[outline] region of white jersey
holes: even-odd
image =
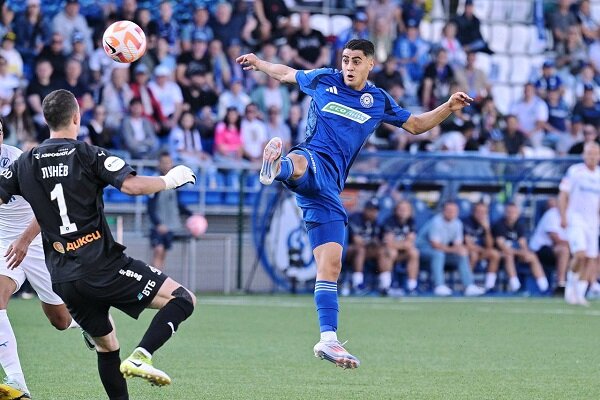
[[[29,204],[20,196],[13,196],[7,204],[0,205],[0,248],[6,248],[16,239],[20,236],[30,223],[34,216],[33,212]],[[22,151],[15,147],[8,145],[2,144],[0,148],[0,173],[7,169],[20,155]],[[41,236],[39,233],[32,243],[32,245],[42,245]]]
[[[560,213],[557,207],[553,207],[545,212],[537,225],[528,245],[532,251],[537,251],[544,246],[553,247],[553,242],[550,236],[551,232],[557,234],[560,239],[567,240],[567,234],[566,229],[562,228],[560,224]]]
[[[592,171],[586,167],[584,163],[580,163],[571,166],[567,171],[559,186],[560,191],[566,192],[569,196],[567,210],[567,218],[569,225],[582,225],[597,228],[599,224],[600,214],[600,168],[597,167]]]

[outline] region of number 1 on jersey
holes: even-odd
[[[57,183],[54,188],[50,193],[51,196],[51,200],[57,200],[59,211],[60,216],[62,223],[60,227],[60,235],[71,233],[77,231],[77,227],[75,223],[71,223],[67,214],[67,207],[64,196],[63,188],[61,183]]]

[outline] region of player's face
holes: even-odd
[[[369,73],[373,68],[374,62],[372,57],[367,57],[362,50],[356,50],[344,49],[342,55],[342,70],[345,84],[355,90],[362,90],[366,83]]]

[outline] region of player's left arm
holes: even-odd
[[[34,217],[31,222],[19,237],[13,242],[9,246],[4,256],[6,260],[8,269],[14,269],[19,266],[26,255],[30,244],[41,231],[41,229],[36,219]]]
[[[470,102],[474,100],[463,92],[457,92],[452,95],[449,100],[431,111],[418,115],[411,115],[401,127],[413,135],[417,135],[428,131],[442,122],[454,112],[460,110],[465,107],[470,105]]]

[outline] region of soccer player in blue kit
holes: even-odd
[[[264,150],[260,181],[267,186],[277,179],[295,193],[298,205],[302,210],[314,256],[317,264],[317,275],[314,295],[320,327],[321,339],[314,347],[315,356],[329,361],[343,368],[357,368],[360,364],[358,358],[349,353],[337,339],[338,303],[337,282],[341,269],[345,229],[348,219],[340,198],[350,167],[367,138],[381,123],[388,123],[402,128],[412,134],[419,134],[428,131],[446,119],[451,113],[469,105],[472,99],[462,92],[454,93],[448,101],[433,110],[420,115],[412,115],[397,105],[390,95],[367,81],[369,73],[374,67],[374,44],[363,39],[354,39],[347,42],[342,53],[342,71],[326,68],[304,71],[280,64],[273,64],[260,59],[252,53],[240,56],[236,61],[247,70],[261,71],[283,83],[297,83],[302,91],[312,97],[308,114],[307,129],[305,141],[294,148],[284,158],[281,138],[275,137],[269,141]]]

